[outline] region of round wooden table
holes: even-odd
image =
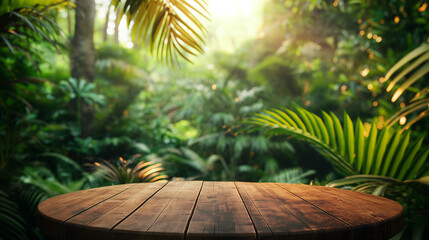
[[[381,197],[344,190],[325,187],[291,184],[265,183],[186,181],[128,184],[90,189],[62,195],[47,199],[38,206],[38,221],[41,231],[53,239],[128,239],[185,239],[189,240],[204,239],[370,239],[387,239],[397,234],[403,227],[403,209],[398,203]]]

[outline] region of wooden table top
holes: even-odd
[[[403,228],[403,209],[398,203],[381,197],[339,189],[325,187],[291,184],[269,183],[180,181],[167,182],[128,184],[90,189],[57,196],[46,200],[38,206],[38,221],[41,231],[53,239],[128,239],[184,239],[188,240],[211,239],[377,239],[387,239],[397,234]]]

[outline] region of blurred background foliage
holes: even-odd
[[[167,180],[226,180],[301,183],[334,186],[381,195],[398,201],[405,207],[407,226],[395,239],[421,239],[429,233],[428,139],[424,136],[429,128],[427,104],[428,82],[429,2],[424,0],[386,0],[378,1],[356,0],[209,0],[207,7],[211,21],[201,20],[206,29],[205,45],[197,41],[194,50],[205,52],[197,56],[186,55],[192,63],[173,57],[182,67],[173,69],[150,54],[159,48],[159,42],[149,49],[134,42],[126,26],[126,19],[120,22],[121,9],[127,14],[132,14],[120,5],[130,1],[114,1],[118,8],[111,6],[108,1],[86,1],[94,4],[93,54],[94,62],[80,68],[92,67],[93,74],[77,76],[72,73],[73,55],[77,52],[74,39],[78,33],[74,27],[78,18],[82,17],[80,1],[4,1],[0,2],[0,216],[0,239],[44,239],[37,227],[35,217],[38,202],[49,197],[82,189],[129,182]],[[268,112],[271,118],[266,126],[277,129],[267,136],[264,129],[256,129],[248,123],[250,118],[271,108],[282,110],[293,109],[288,114],[299,127],[289,129],[280,121],[279,112]],[[344,151],[324,144],[323,130],[331,125],[325,118],[321,125],[317,120],[323,110],[337,119],[336,126],[344,131]],[[389,159],[393,153],[395,168],[407,165],[407,177],[389,174],[392,167],[383,160],[368,162],[366,156],[371,155],[371,159]],[[336,160],[352,166],[350,171],[339,171]],[[311,135],[303,135],[296,131],[303,126],[315,130]],[[367,149],[372,140],[387,150]],[[369,166],[365,171],[354,164],[354,150],[361,166]],[[338,152],[329,158],[323,153],[326,149]],[[404,143],[409,152],[399,152]],[[312,118],[316,122],[305,122],[305,116]],[[302,121],[302,126],[292,114]]]

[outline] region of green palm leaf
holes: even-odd
[[[30,52],[37,55],[37,52],[32,51],[31,46],[28,42],[29,40],[36,41],[45,41],[49,43],[58,50],[58,48],[61,44],[56,37],[61,36],[61,30],[57,24],[44,15],[49,11],[63,7],[73,6],[74,5],[71,1],[49,0],[47,1],[14,1],[13,3],[10,1],[4,1],[0,3],[0,47],[7,47],[13,55],[18,51],[23,53],[34,62],[29,53]]]
[[[203,37],[206,31],[200,19],[202,17],[207,19],[208,13],[206,9],[207,4],[205,0],[191,0],[173,1],[151,0],[113,0],[112,5],[121,10],[121,17],[125,14],[127,17],[127,23],[129,27],[132,23],[131,31],[132,39],[139,44],[147,44],[152,54],[155,54],[158,58],[162,57],[167,63],[173,66],[178,64],[178,59],[181,58],[190,61],[187,55],[195,55],[204,51],[202,47],[204,43]]]
[[[296,114],[290,110],[281,111],[279,110],[269,110],[264,112],[264,114],[256,114],[246,122],[258,127],[265,127],[270,135],[290,135],[309,143],[329,161],[330,161],[337,171],[344,176],[360,174],[373,175],[380,175],[395,178],[399,181],[421,177],[425,174],[422,170],[422,166],[427,164],[428,147],[422,145],[424,137],[422,137],[416,141],[411,141],[411,131],[401,135],[401,131],[388,128],[379,130],[373,122],[369,133],[365,133],[366,130],[360,120],[354,125],[347,113],[344,113],[344,126],[342,126],[338,118],[332,113],[329,115],[323,112],[323,120],[318,116],[305,110],[304,108],[296,107]]]
[[[13,199],[9,197],[6,193],[0,190],[0,223],[2,226],[2,231],[0,231],[0,239],[28,239],[25,228],[26,224],[25,220],[22,217],[18,206]]]
[[[343,187],[356,185],[351,190],[377,195],[383,195],[388,185],[393,184],[398,184],[403,183],[394,178],[380,176],[366,175],[356,175],[350,176],[345,178],[333,181],[327,184],[326,186],[331,187]]]

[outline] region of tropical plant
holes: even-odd
[[[103,95],[92,92],[95,88],[95,84],[87,81],[83,79],[78,80],[74,78],[70,78],[66,81],[61,81],[60,86],[62,88],[67,91],[70,95],[70,98],[80,100],[80,99],[84,100],[87,104],[91,105],[95,103],[101,104],[105,103]]]
[[[370,129],[366,129],[359,118],[354,126],[348,114],[344,112],[344,126],[342,126],[338,118],[333,114],[329,114],[322,112],[324,120],[315,114],[309,112],[303,108],[297,107],[295,112],[288,109],[282,111],[277,109],[271,110],[267,110],[262,114],[258,114],[246,121],[254,126],[269,128],[267,132],[270,136],[279,135],[290,135],[309,143],[334,166],[338,173],[344,176],[348,176],[360,174],[386,176],[396,179],[400,181],[405,180],[414,179],[429,175],[429,171],[425,167],[428,163],[427,158],[429,154],[429,148],[423,145],[424,136],[414,141],[410,141],[411,135],[410,131],[403,133],[401,131],[388,128],[383,128],[381,131],[377,129],[376,124],[372,123]]]
[[[74,5],[71,1],[57,0],[50,0],[48,1],[2,1],[0,5],[0,48],[7,47],[12,55],[17,51],[21,52],[28,57],[37,65],[32,56],[33,54],[37,55],[38,53],[32,50],[30,42],[33,41],[43,41],[48,43],[53,46],[58,50],[58,46],[61,45],[56,37],[61,36],[61,31],[57,24],[48,17],[46,15],[47,12],[55,8],[60,8]]]
[[[20,214],[19,208],[9,196],[4,192],[0,190],[0,224],[2,231],[0,231],[0,239],[24,239],[22,240],[28,239],[26,233],[25,224],[25,220],[21,216],[21,212]]]
[[[83,105],[82,100],[88,105],[92,105],[95,103],[102,104],[106,103],[103,95],[94,92],[95,84],[87,81],[83,79],[78,80],[74,78],[70,78],[66,81],[61,81],[60,86],[63,89],[67,92],[72,100],[75,99],[76,109],[76,116],[79,126],[81,126],[82,116],[82,109]]]
[[[402,70],[392,79],[387,87],[386,91],[389,92],[393,90],[400,80],[404,79],[402,83],[395,91],[391,99],[392,102],[397,101],[399,97],[417,81],[429,73],[429,44],[425,43],[409,53],[400,60],[386,73],[385,77],[381,79],[381,82],[386,82],[397,72],[404,66],[408,64],[409,65]],[[386,123],[388,127],[392,126],[402,118],[412,114],[419,113],[416,117],[407,123],[403,128],[405,130],[407,129],[416,122],[429,115],[429,96],[428,98],[429,89],[426,85],[423,89],[417,89],[416,95],[410,100],[409,104],[389,118]]]
[[[23,174],[20,179],[23,183],[30,184],[36,187],[42,191],[46,196],[51,197],[61,194],[63,194],[81,190],[83,186],[87,180],[86,178],[82,178],[77,180],[60,181],[48,168],[40,166],[38,167],[32,167],[28,166],[23,170]]]
[[[19,137],[19,132],[20,131],[13,128],[11,129],[7,129],[4,134],[4,136],[0,134],[0,171],[5,168],[9,161],[10,161],[17,146],[17,142]]]
[[[130,160],[126,160],[121,157],[119,159],[116,163],[111,163],[107,161],[100,162],[95,162],[92,166],[95,170],[94,174],[98,174],[110,182],[116,184],[120,184],[140,182],[151,182],[166,181],[169,177],[163,173],[164,169],[161,163],[153,163],[149,161],[141,160],[137,160],[141,155],[136,153]]]
[[[226,162],[222,157],[223,156],[213,154],[206,158],[203,157],[194,151],[188,148],[184,147],[178,148],[168,148],[162,149],[155,154],[151,154],[145,157],[147,160],[155,162],[160,162],[164,164],[169,172],[174,176],[180,177],[184,177],[188,179],[208,179],[210,172],[215,170],[215,163],[218,162],[222,165],[222,172],[226,179],[231,178],[231,173],[229,168]]]
[[[309,181],[307,177],[315,174],[316,172],[313,170],[309,170],[305,171],[304,172],[302,168],[297,167],[295,168],[290,168],[281,170],[277,173],[273,175],[263,177],[260,181],[261,182],[270,182],[289,183],[309,183]]]
[[[164,1],[157,0],[114,0],[111,4],[121,11],[120,18],[125,14],[127,17],[127,23],[129,27],[133,21],[131,32],[132,39],[139,44],[148,44],[151,52],[159,58],[162,56],[167,64],[177,65],[179,56],[185,60],[190,61],[186,54],[196,55],[196,53],[204,51],[202,45],[204,42],[203,36],[206,30],[199,18],[202,17],[208,19],[206,7],[207,4],[205,0]]]

